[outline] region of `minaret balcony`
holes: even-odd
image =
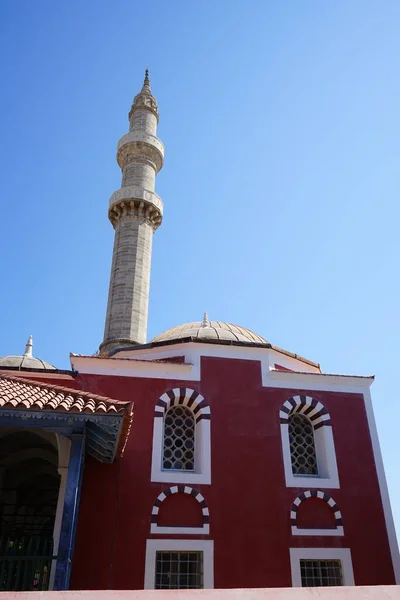
[[[109,208],[118,203],[125,200],[138,200],[153,205],[157,209],[161,216],[163,215],[163,202],[160,196],[153,192],[139,187],[134,186],[130,186],[121,188],[113,193],[110,198],[109,203]]]
[[[153,135],[147,133],[131,131],[119,140],[117,148],[117,161],[122,170],[127,164],[129,155],[142,155],[144,154],[154,162],[157,172],[162,168],[164,157],[164,146],[160,139]]]

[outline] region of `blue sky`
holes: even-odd
[[[236,323],[253,329],[273,343],[320,362],[325,372],[377,375],[372,393],[397,528],[400,532],[400,487],[397,458],[400,448],[397,426],[399,339],[399,188],[400,124],[399,109],[400,3],[396,0],[306,1],[225,0],[133,2],[129,0],[5,1],[0,4],[0,48],[2,81],[0,150],[2,214],[0,225],[2,282],[0,355],[22,353],[27,336],[33,333],[35,354],[61,368],[69,368],[68,353],[94,353],[102,339],[114,232],[107,218],[108,197],[120,186],[120,172],[115,160],[116,141],[127,131],[127,113],[148,65],[161,113],[159,135],[166,147],[166,161],[155,188],[165,202],[165,221],[154,237],[149,338],[176,324],[200,319],[205,309],[213,319]]]

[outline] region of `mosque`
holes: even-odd
[[[103,590],[247,588],[390,585],[400,581],[398,549],[370,394],[373,377],[322,373],[319,364],[276,346],[244,327],[203,317],[198,321],[177,326],[147,341],[149,290],[153,234],[163,221],[163,201],[155,192],[155,177],[163,166],[164,147],[157,135],[159,113],[147,70],[142,88],[135,97],[129,113],[129,131],[118,141],[117,160],[122,172],[122,186],[110,196],[108,213],[115,235],[104,338],[96,355],[70,354],[71,369],[61,370],[33,355],[32,337],[28,341],[23,355],[0,358],[0,590]]]

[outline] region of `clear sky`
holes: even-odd
[[[114,232],[107,218],[108,197],[120,186],[120,172],[115,159],[116,141],[128,130],[127,113],[148,65],[161,116],[158,134],[166,146],[166,162],[155,188],[164,200],[166,218],[154,238],[148,339],[172,326],[199,319],[206,309],[211,319],[233,322],[251,328],[271,342],[321,363],[324,372],[376,375],[372,393],[397,528],[400,533],[400,485],[398,460],[400,441],[397,428],[399,341],[399,197],[400,111],[399,107],[400,3],[396,0],[275,1],[269,0],[155,0],[149,2],[90,0],[3,0],[0,4],[1,93],[0,98],[0,177],[1,319],[0,355],[22,353],[29,333],[34,335],[34,354],[62,368],[69,368],[69,352],[94,353],[102,339]]]

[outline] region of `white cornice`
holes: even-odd
[[[313,362],[294,353],[285,350],[277,346],[270,344],[262,345],[260,344],[232,343],[214,340],[210,341],[195,340],[188,338],[185,341],[179,340],[162,343],[149,344],[142,347],[138,346],[132,349],[122,349],[117,353],[121,357],[149,356],[167,355],[171,355],[171,349],[178,354],[184,354],[186,348],[200,347],[202,350],[201,354],[205,356],[219,356],[223,358],[239,357],[240,355],[249,356],[250,351],[255,356],[276,353],[285,360],[293,361],[304,370],[309,370],[313,372],[320,372],[320,368],[319,364]]]
[[[122,352],[112,358],[83,356],[71,354],[71,365],[74,370],[83,373],[102,375],[164,379],[173,379],[185,381],[201,381],[201,359],[205,357],[259,361],[261,369],[262,383],[263,387],[329,391],[338,391],[348,393],[361,393],[373,383],[374,377],[362,377],[334,374],[323,374],[316,372],[279,371],[274,369],[276,355],[274,349],[249,347],[227,346],[189,342],[170,345],[159,348],[139,348],[134,350]],[[184,355],[186,363],[164,362],[156,361]],[[292,369],[300,365],[293,359],[287,362],[287,368]]]
[[[120,358],[89,357],[76,355],[70,355],[72,369],[80,373],[132,377],[139,377],[163,379],[174,378],[180,379],[189,378],[193,365],[186,363],[178,363],[154,362],[147,360]]]
[[[289,383],[291,388],[294,385],[311,389],[319,389],[323,390],[327,388],[331,389],[344,388],[348,391],[355,388],[369,388],[374,381],[373,375],[369,377],[335,374],[304,373],[300,372],[280,371],[271,369],[266,377],[270,380],[285,385],[279,385],[279,387],[286,387]]]

